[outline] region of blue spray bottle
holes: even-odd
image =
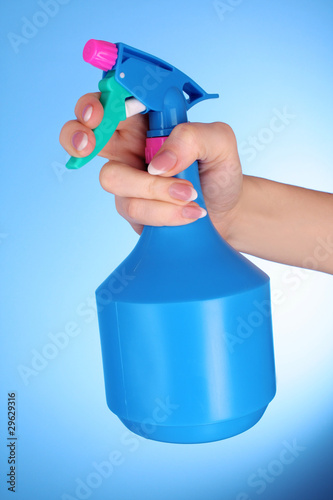
[[[107,402],[109,407],[130,430],[146,438],[173,443],[198,443],[225,439],[245,431],[258,422],[276,392],[269,282],[269,277],[225,242],[207,216],[188,225],[173,227],[145,227],[139,240],[132,252],[96,291]],[[124,44],[90,40],[84,48],[83,59],[104,71],[99,86],[104,113],[103,122],[95,129],[96,147],[89,157],[69,159],[68,168],[79,168],[100,152],[111,137],[119,122],[128,116],[140,112],[149,114],[149,129],[147,136],[146,158],[147,164],[176,125],[187,121],[187,111],[200,101],[219,96],[208,94],[190,78],[166,62]],[[198,193],[197,204],[206,208],[200,185],[197,161],[175,177],[189,180]]]

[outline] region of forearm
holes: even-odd
[[[257,177],[244,176],[243,191],[231,229],[229,240],[230,244],[240,251],[266,259],[295,266],[309,268],[333,274],[333,195],[328,193],[320,192],[275,182]]]

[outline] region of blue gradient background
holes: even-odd
[[[37,1],[6,2],[1,15],[2,119],[1,175],[0,186],[1,211],[0,226],[1,282],[0,498],[13,498],[6,488],[6,392],[17,391],[17,500],[75,498],[76,478],[86,479],[94,470],[94,462],[101,463],[114,449],[122,452],[123,462],[86,497],[98,500],[235,499],[326,499],[333,496],[332,474],[333,416],[332,399],[333,385],[332,276],[306,271],[298,279],[293,268],[253,258],[271,277],[272,291],[280,291],[280,303],[274,305],[274,328],[278,392],[260,423],[246,433],[225,441],[201,445],[173,445],[138,439],[128,440],[130,435],[106,407],[98,327],[94,307],[94,290],[131,250],[138,237],[116,212],[112,196],[102,191],[98,180],[101,158],[76,173],[63,171],[67,157],[57,141],[62,124],[73,116],[73,106],[80,95],[97,89],[98,71],[86,65],[80,56],[85,42],[90,38],[121,41],[162,57],[190,75],[209,92],[220,92],[221,99],[196,106],[189,117],[193,121],[227,121],[234,129],[240,144],[261,131],[273,117],[273,109],[286,107],[296,117],[250,162],[248,154],[242,154],[243,172],[319,190],[333,191],[332,155],[333,9],[332,1],[278,1],[250,0],[228,2],[233,5],[222,20],[211,1],[180,2],[175,0],[155,2],[127,0],[119,2],[70,0],[15,53],[7,37],[10,31],[20,36],[25,17],[31,20],[40,7]],[[63,331],[68,322],[75,322],[81,332],[25,385],[17,370],[19,365],[31,366],[33,348],[40,352],[50,341],[48,334]],[[305,449],[261,494],[247,483],[249,476],[278,458],[284,441],[295,441]]]

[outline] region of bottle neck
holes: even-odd
[[[165,141],[172,131],[178,124],[187,122],[187,108],[185,96],[178,88],[174,87],[169,89],[166,94],[164,100],[164,107],[162,111],[149,111],[149,128],[147,135],[145,152],[146,158],[146,162],[148,165],[162,146]],[[197,202],[201,207],[205,208],[205,204],[201,188],[197,161],[186,169],[174,177],[190,181],[198,194]]]
[[[161,137],[170,135],[172,129],[181,123],[185,123],[188,121],[187,116],[187,106],[184,94],[177,87],[171,87],[165,94],[163,102],[163,109],[160,111],[149,111],[149,129],[146,136],[150,138],[155,137]]]

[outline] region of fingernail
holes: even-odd
[[[177,161],[177,156],[172,151],[166,150],[153,158],[148,167],[148,172],[153,175],[159,175],[172,169],[175,165]]]
[[[207,215],[207,211],[204,209],[200,207],[194,206],[187,206],[183,208],[182,213],[182,214],[184,218],[193,219],[197,219],[202,218]]]
[[[83,121],[87,122],[90,119],[92,114],[93,108],[91,105],[88,105],[83,109],[82,116]]]
[[[184,201],[188,201],[188,202],[192,201],[196,199],[198,195],[194,188],[186,184],[182,183],[173,183],[169,188],[169,193],[171,197]]]
[[[74,148],[78,151],[82,151],[88,144],[88,137],[86,133],[79,131],[81,132],[76,132],[72,137],[72,144]]]

